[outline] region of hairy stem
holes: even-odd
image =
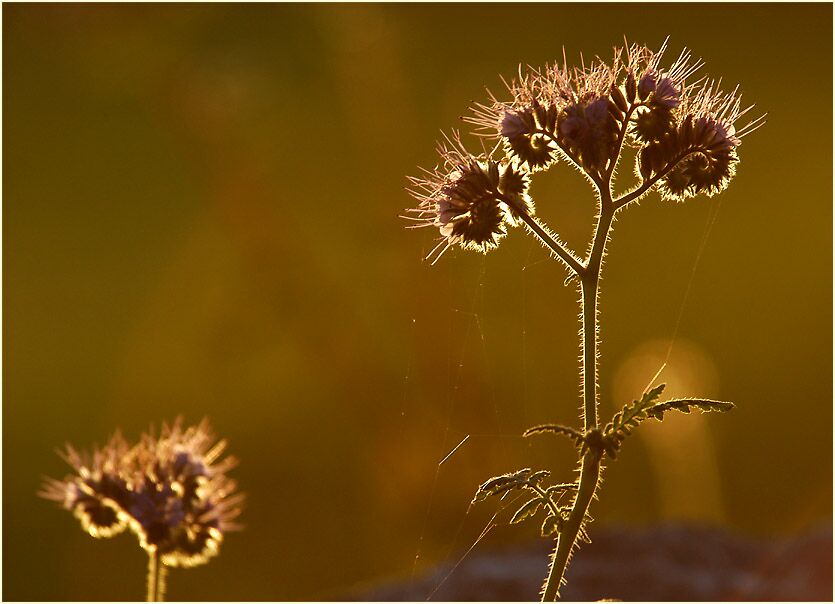
[[[569,266],[575,274],[580,274],[584,268],[580,261],[569,251],[535,218],[520,210],[518,214],[537,238]]]
[[[629,105],[618,134],[618,139],[615,152],[610,160],[604,175],[605,180],[610,183],[615,170],[620,158],[623,145],[629,125],[631,115],[639,105],[633,103]]]
[[[690,155],[702,151],[700,148],[692,148],[679,155],[659,172],[647,180],[643,180],[639,186],[630,192],[624,194],[612,202],[616,211],[634,200],[639,198],[648,191],[661,179],[669,173],[681,161]]]
[[[600,275],[605,248],[615,211],[610,191],[601,189],[601,210],[585,269],[581,274],[582,292],[582,336],[583,356],[582,369],[584,425],[586,432],[598,428],[597,399],[597,342],[598,326],[597,303]],[[555,601],[559,595],[559,589],[591,501],[597,489],[601,471],[599,450],[590,449],[583,458],[580,471],[580,485],[569,516],[561,531],[551,558],[549,573],[542,591],[542,601]]]
[[[556,601],[559,596],[559,589],[563,582],[563,577],[572,553],[587,510],[597,488],[600,472],[600,459],[598,451],[589,451],[582,461],[579,490],[576,496],[572,510],[559,535],[555,549],[552,553],[549,574],[544,585],[541,598],[543,602]]]

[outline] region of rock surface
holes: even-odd
[[[599,527],[592,535],[593,543],[584,545],[570,566],[561,599],[569,601],[590,601],[612,598],[627,601],[701,601],[734,600],[779,601],[833,601],[833,544],[831,527],[822,527],[796,536],[769,540],[740,537],[719,529],[676,525],[664,525],[647,530]],[[414,582],[388,585],[362,595],[359,599],[374,601],[537,601],[541,583],[545,575],[550,541],[542,540],[527,547],[495,552],[473,552],[450,574],[452,564],[442,566]]]

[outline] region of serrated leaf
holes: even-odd
[[[642,397],[640,402],[644,404],[652,402],[658,399],[663,392],[666,386],[666,383],[662,383],[657,386],[645,392]]]
[[[571,490],[575,491],[579,488],[577,482],[573,483],[565,483],[553,485],[546,490],[546,493],[550,494],[559,491],[567,491]]]
[[[562,519],[558,517],[553,515],[549,515],[544,519],[541,529],[541,535],[546,537],[555,533],[559,532],[562,523]]]
[[[517,524],[536,514],[542,502],[542,497],[537,496],[527,502],[521,506],[510,520],[510,524]]]
[[[474,503],[480,502],[486,500],[491,493],[486,491],[484,491],[479,488],[476,493],[472,501]]]
[[[494,477],[488,480],[479,487],[479,492],[483,492],[490,493],[507,483],[511,482],[511,478],[507,475],[500,476]]]
[[[555,505],[558,505],[562,499],[568,493],[574,492],[578,490],[578,483],[564,483],[551,486],[545,492],[545,497]]]
[[[623,441],[639,423],[649,418],[662,420],[665,411],[676,410],[688,414],[693,407],[704,412],[722,412],[730,410],[734,407],[732,403],[707,399],[684,398],[671,400],[661,403],[655,403],[666,385],[662,384],[644,393],[639,401],[634,401],[618,412],[604,429],[604,438],[606,442],[606,451],[613,459]]]
[[[502,494],[509,490],[524,487],[527,483],[531,470],[526,468],[515,472],[494,477],[487,480],[479,487],[473,499],[473,503],[485,500],[487,497]]]
[[[547,433],[563,435],[568,437],[575,442],[575,445],[579,446],[582,444],[584,436],[581,432],[571,427],[557,424],[542,424],[544,425],[535,426],[526,430],[523,434],[523,437],[528,437],[534,435]]]
[[[527,479],[528,483],[537,484],[550,475],[550,471],[546,470],[543,470],[532,473]]]
[[[653,405],[646,410],[647,414],[651,415],[659,420],[663,419],[663,413],[670,410],[675,410],[685,413],[689,413],[693,407],[703,412],[727,412],[734,408],[734,404],[729,402],[706,399],[696,399],[686,398],[684,399],[676,399]]]

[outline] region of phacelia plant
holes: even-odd
[[[517,510],[510,523],[517,523],[543,512],[542,536],[555,535],[557,540],[541,595],[543,601],[556,601],[569,559],[578,541],[587,540],[588,509],[600,486],[604,457],[615,458],[625,438],[639,423],[650,418],[661,420],[667,411],[728,411],[732,403],[696,398],[661,401],[664,384],[646,390],[605,424],[598,417],[598,290],[606,247],[615,214],[656,189],[663,200],[679,202],[701,194],[712,196],[723,191],[735,175],[741,140],[763,124],[765,116],[737,125],[752,107],[743,108],[737,88],[724,94],[716,81],[694,77],[703,65],[684,50],[668,68],[661,65],[666,43],[656,52],[637,44],[615,49],[613,63],[596,60],[589,66],[569,68],[566,61],[523,71],[507,85],[508,101],[490,95],[489,102],[475,105],[464,121],[475,127],[476,133],[492,143],[477,155],[467,151],[456,131],[438,146],[440,161],[436,168],[410,180],[410,191],[419,204],[407,211],[413,227],[439,228],[441,239],[427,258],[434,256],[433,265],[452,245],[485,253],[495,248],[514,226],[524,225],[578,281],[581,310],[581,336],[582,428],[552,424],[533,427],[524,436],[548,433],[566,436],[578,446],[579,478],[573,482],[547,485],[549,471],[525,469],[489,479],[478,488],[474,502],[520,489],[529,491],[532,497]],[[529,191],[530,179],[560,163],[568,163],[586,177],[596,192],[597,214],[592,240],[584,258],[572,252],[537,216]],[[635,151],[635,184],[618,196],[613,193],[613,181],[621,156],[630,148]]]
[[[226,473],[238,463],[232,456],[219,460],[226,447],[226,441],[214,442],[207,420],[185,429],[178,418],[171,426],[164,423],[158,438],[152,431],[142,435],[138,443],[131,447],[117,431],[103,448],[94,448],[92,454],[79,452],[68,444],[61,455],[75,471],[61,480],[46,478],[40,495],[60,503],[78,518],[83,529],[95,538],[111,537],[129,528],[137,537],[140,545],[149,555],[147,590],[148,601],[163,601],[167,567],[193,567],[204,563],[217,554],[225,533],[240,528],[233,520],[240,514],[243,495],[235,494],[236,484]]]

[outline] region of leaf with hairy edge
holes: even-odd
[[[531,469],[526,468],[515,472],[494,477],[483,483],[478,489],[472,501],[474,503],[485,500],[490,496],[497,495],[501,495],[511,490],[521,488],[529,488],[537,485],[551,474],[548,470],[542,470],[532,473]]]
[[[522,505],[514,515],[510,521],[510,524],[514,524],[519,523],[535,515],[542,503],[542,497],[537,496]]]
[[[551,494],[556,492],[573,491],[578,490],[578,485],[575,481],[574,483],[565,483],[553,485],[546,490],[546,493]]]
[[[645,392],[639,400],[634,401],[626,406],[616,414],[603,431],[605,436],[609,438],[615,437],[619,433],[623,432],[623,437],[618,440],[618,443],[630,433],[632,428],[638,423],[635,419],[643,413],[645,409],[658,399],[666,386],[666,384],[659,384],[658,386]]]
[[[658,420],[662,420],[664,412],[671,410],[676,410],[686,413],[690,413],[690,407],[693,407],[703,412],[725,412],[729,411],[735,407],[734,403],[707,399],[697,399],[686,398],[682,399],[676,399],[653,405],[646,410],[647,415],[652,417]]]
[[[658,399],[663,392],[667,384],[662,383],[644,393],[641,399],[641,403],[647,403],[652,402]]]
[[[665,411],[675,410],[686,413],[690,412],[691,407],[698,409],[703,412],[725,412],[730,410],[734,407],[733,403],[715,400],[690,398],[676,399],[660,403],[655,402],[663,391],[665,385],[661,384],[645,393],[639,401],[634,401],[617,413],[604,429],[603,433],[605,441],[609,445],[605,450],[613,459],[622,442],[638,424],[647,419],[652,418],[662,421]]]
[[[550,475],[550,471],[546,470],[543,470],[532,473],[527,479],[527,482],[531,484],[537,484]]]
[[[565,435],[574,441],[576,446],[581,446],[584,438],[583,434],[579,431],[573,428],[567,426],[555,424],[544,424],[527,429],[523,434],[523,437],[527,437],[538,434],[548,433]]]
[[[473,502],[483,501],[488,497],[492,495],[498,495],[515,488],[519,488],[525,485],[531,472],[530,468],[526,468],[519,471],[494,477],[488,480],[479,487],[473,500]]]

